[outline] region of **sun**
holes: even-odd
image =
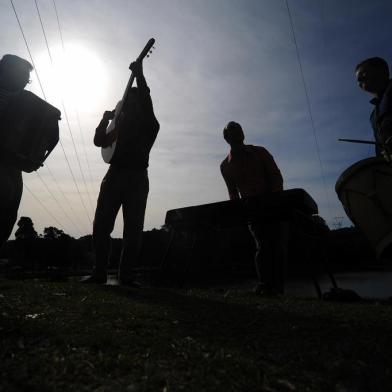
[[[89,48],[80,44],[74,43],[68,43],[64,49],[62,46],[56,46],[50,49],[50,57],[47,50],[38,55],[35,61],[36,73],[32,73],[32,82],[36,91],[40,92],[40,81],[48,100],[74,106],[80,112],[91,112],[97,109],[103,100],[108,81],[107,76],[107,72],[100,58]]]

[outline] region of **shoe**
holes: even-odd
[[[106,284],[107,280],[107,278],[106,276],[92,275],[89,277],[85,278],[81,280],[81,283],[88,284]]]
[[[255,287],[254,287],[252,291],[254,293],[252,294],[258,295],[262,295],[264,293],[265,289],[265,284],[260,282],[258,283],[257,283]]]
[[[139,288],[143,286],[142,283],[139,282],[131,278],[120,278],[118,279],[119,285],[124,286],[135,288]]]
[[[252,293],[258,296],[278,296],[284,293],[280,290],[276,288],[270,286],[264,283],[259,282],[259,283],[255,284],[257,285],[253,288]]]

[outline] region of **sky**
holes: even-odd
[[[367,57],[380,56],[391,62],[390,28],[391,0],[205,0],[12,0],[0,0],[0,54],[13,53],[34,62],[35,70],[27,88],[61,110],[60,142],[38,172],[23,175],[25,187],[18,216],[30,216],[39,234],[48,226],[55,226],[75,237],[90,234],[100,183],[108,168],[92,141],[94,133],[104,111],[113,109],[122,95],[130,75],[129,66],[150,38],[156,38],[155,50],[144,62],[144,72],[150,88],[156,116],[162,126],[150,156],[150,192],[146,211],[145,230],[162,227],[167,210],[229,199],[219,167],[229,150],[221,134],[228,121],[238,121],[244,129],[247,144],[262,145],[270,151],[282,172],[285,189],[304,188],[319,205],[319,212],[331,228],[351,225],[335,192],[335,183],[345,169],[360,160],[374,155],[373,148],[367,145],[338,142],[337,138],[373,139],[369,119],[371,97],[357,88],[354,73],[355,65]],[[122,219],[120,213],[112,236],[122,237]],[[292,32],[288,10],[291,14],[295,36]],[[20,21],[19,25],[12,4]]]

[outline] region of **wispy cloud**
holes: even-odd
[[[146,229],[163,225],[166,210],[187,205],[212,202],[228,198],[219,170],[219,164],[229,149],[222,137],[222,129],[229,120],[236,120],[243,125],[248,143],[264,145],[272,152],[282,171],[287,187],[301,187],[307,190],[319,204],[321,213],[329,222],[345,214],[334,192],[335,183],[342,171],[354,162],[372,154],[372,149],[366,146],[352,145],[336,142],[339,137],[371,139],[368,98],[356,88],[352,67],[362,58],[377,55],[392,59],[389,34],[392,5],[388,0],[366,1],[289,1],[291,9],[315,126],[313,131],[302,83],[286,7],[283,1],[229,1],[225,0],[189,2],[173,0],[163,2],[118,0],[105,4],[101,1],[57,0],[65,44],[78,43],[97,55],[106,73],[107,85],[98,79],[92,93],[103,97],[90,111],[80,107],[82,129],[92,176],[87,166],[81,137],[72,114],[70,120],[74,129],[77,149],[90,193],[96,199],[100,181],[108,167],[100,159],[100,151],[91,144],[94,130],[104,110],[113,108],[121,96],[129,75],[128,66],[151,36],[157,39],[157,50],[145,64],[145,72],[150,85],[156,113],[162,127],[151,155],[150,166],[151,189],[146,216]],[[48,160],[49,165],[85,226],[89,224],[62,151],[59,145]],[[13,14],[5,2],[0,7],[3,30],[0,39],[4,51],[29,58]],[[33,4],[15,1],[34,57],[42,56],[46,50]],[[25,192],[19,214],[31,216],[39,228],[53,224],[46,212]],[[63,118],[61,129],[62,141],[86,204],[88,198],[68,130]],[[51,47],[60,44],[59,36],[51,2],[39,2]],[[25,175],[25,181],[58,217],[61,213],[38,179],[32,175]],[[59,198],[64,198],[43,168],[40,172]],[[316,149],[317,140],[324,173],[323,179]],[[113,234],[121,236],[121,217]],[[73,234],[73,230],[64,218],[66,229]],[[31,89],[41,94],[35,82]],[[95,209],[89,207],[92,216]]]

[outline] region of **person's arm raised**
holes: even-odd
[[[118,132],[115,126],[109,133],[105,133],[110,121],[114,118],[115,114],[115,110],[111,111],[105,111],[101,120],[96,130],[94,138],[94,144],[98,147],[106,147],[110,145],[117,139]]]

